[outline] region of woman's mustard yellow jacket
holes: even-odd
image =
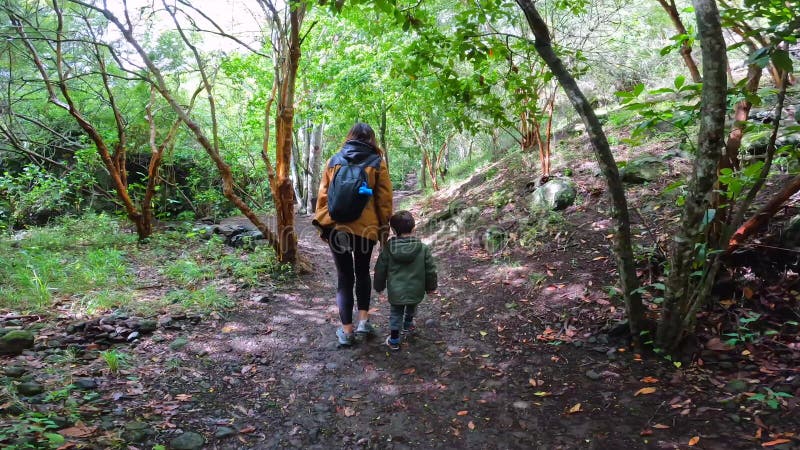
[[[392,186],[387,165],[384,159],[380,158],[376,163],[368,164],[364,169],[369,187],[373,189],[373,194],[368,201],[360,217],[355,221],[344,223],[336,223],[329,215],[327,197],[328,187],[341,165],[341,158],[357,163],[362,162],[378,152],[370,145],[360,141],[351,140],[346,142],[340,152],[328,161],[320,183],[316,208],[313,224],[321,229],[324,237],[330,229],[348,232],[375,241],[385,243],[389,233],[389,220],[392,214]]]

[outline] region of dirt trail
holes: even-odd
[[[535,344],[533,324],[519,330],[508,346],[484,338],[497,332],[481,310],[516,294],[499,285],[477,288],[463,275],[485,272],[488,260],[473,259],[468,251],[437,254],[440,276],[440,292],[421,305],[417,322],[421,331],[397,352],[389,352],[383,342],[388,328],[388,307],[384,297],[373,299],[372,322],[379,327],[378,335],[348,349],[338,348],[333,334],[339,322],[335,302],[335,274],[327,247],[310,228],[310,217],[299,216],[297,221],[301,251],[313,262],[314,272],[281,291],[255,291],[250,294],[251,301],[221,318],[203,322],[188,333],[189,344],[177,351],[183,361],[171,376],[140,380],[153,400],[191,395],[190,406],[173,410],[167,422],[178,430],[190,430],[206,435],[209,448],[605,448],[638,442],[638,430],[628,423],[628,414],[635,411],[616,411],[618,421],[607,414],[620,406],[613,396],[591,406],[571,378],[583,378],[583,373],[563,373],[580,369],[574,350]],[[143,404],[140,399],[129,404],[131,419],[159,413],[157,402]],[[157,354],[176,353],[167,346],[178,334],[157,342],[142,343],[139,349]],[[210,438],[223,425],[240,431],[236,437]],[[582,414],[564,414],[582,400]],[[647,412],[658,405],[642,405]]]

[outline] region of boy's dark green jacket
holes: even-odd
[[[394,237],[387,242],[380,254],[375,267],[374,287],[379,293],[388,287],[388,302],[393,305],[414,305],[420,303],[425,296],[426,291],[434,291],[437,287],[437,276],[436,267],[429,247],[416,238],[412,237]]]

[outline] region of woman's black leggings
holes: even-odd
[[[337,290],[336,299],[341,321],[343,325],[353,324],[354,286],[359,310],[369,310],[371,291],[370,262],[375,241],[345,232],[334,230],[330,233],[329,244],[337,271]]]

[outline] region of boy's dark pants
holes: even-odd
[[[418,305],[390,305],[390,330],[401,330],[402,328],[406,328],[411,325]]]

